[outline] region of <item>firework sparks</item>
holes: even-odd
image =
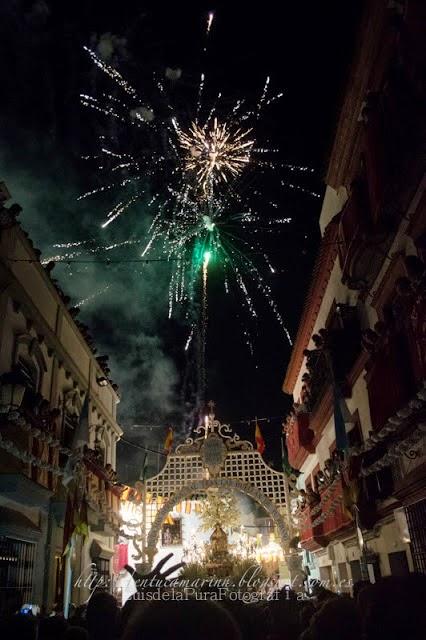
[[[270,272],[275,273],[266,254],[250,238],[256,238],[259,230],[259,217],[247,212],[235,212],[229,198],[213,197],[203,201],[186,195],[180,198],[176,195],[177,203],[173,215],[169,217],[157,214],[151,227],[149,238],[142,254],[144,256],[154,252],[164,255],[171,261],[172,271],[169,286],[169,317],[171,317],[176,303],[191,303],[199,296],[201,310],[200,325],[200,380],[204,379],[204,372],[202,363],[207,324],[207,282],[209,265],[213,264],[216,271],[222,270],[226,294],[230,289],[230,281],[235,282],[243,306],[252,320],[256,321],[258,317],[255,303],[249,290],[255,283],[255,289],[264,299],[289,340],[290,338],[284,322],[272,297],[271,291],[254,262],[257,252],[263,256]],[[265,231],[280,232],[290,219],[270,219]],[[251,341],[247,339],[248,348],[252,351]],[[247,337],[250,333],[246,328],[243,334]],[[192,339],[185,346],[186,351]]]
[[[110,289],[111,285],[109,284],[92,294],[80,300],[76,303],[76,306],[80,308],[99,296],[106,292],[106,291]]]
[[[213,12],[209,12],[207,22],[207,26],[206,35],[208,36],[210,32],[214,17],[214,13]]]
[[[134,88],[127,82],[117,70],[112,67],[101,60],[94,52],[94,51],[85,46],[82,48],[88,53],[95,65],[99,67],[102,71],[118,84],[125,92],[131,96],[136,96],[136,92]]]
[[[184,160],[185,170],[193,174],[204,197],[212,194],[215,187],[222,182],[228,182],[232,178],[238,177],[250,161],[251,153],[255,141],[250,136],[252,129],[244,130],[233,126],[226,122],[220,123],[214,118],[212,127],[201,127],[196,122],[192,123],[188,131],[181,130],[175,121],[173,121],[180,146],[184,153]]]
[[[171,318],[176,305],[185,305],[189,327],[185,351],[196,342],[200,355],[198,365],[203,367],[207,326],[208,276],[210,270],[222,271],[225,293],[237,293],[250,321],[242,330],[251,352],[250,324],[258,318],[257,303],[260,296],[270,309],[290,342],[289,333],[262,272],[265,267],[269,277],[278,272],[270,261],[262,242],[263,235],[283,231],[292,218],[276,216],[280,205],[251,187],[249,197],[244,190],[244,177],[269,170],[291,172],[293,180],[289,181],[281,173],[277,182],[286,190],[291,189],[318,197],[308,186],[295,185],[295,175],[313,173],[309,167],[280,162],[276,148],[258,141],[258,124],[266,109],[282,97],[283,93],[270,93],[271,79],[268,75],[257,99],[250,106],[248,98],[240,98],[227,109],[219,91],[213,100],[208,100],[208,86],[204,69],[200,74],[193,104],[188,110],[177,110],[168,92],[169,83],[160,81],[157,73],[153,74],[152,87],[144,86],[145,95],[140,94],[119,72],[85,47],[95,65],[117,85],[114,94],[102,93],[97,97],[81,93],[81,101],[85,107],[103,113],[121,135],[99,137],[100,150],[97,156],[86,157],[96,162],[103,179],[109,173],[111,180],[81,195],[80,199],[98,195],[106,197],[115,189],[121,191],[101,224],[102,230],[113,224],[138,201],[144,201],[144,210],[152,211],[152,221],[145,237],[128,244],[141,243],[143,257],[154,255],[170,261],[169,314]],[[95,253],[121,245],[81,247],[70,245],[62,260],[84,250]],[[204,54],[206,54],[214,17],[210,11],[206,22]],[[165,77],[176,86],[181,74],[166,68]],[[260,213],[255,202],[262,203]]]

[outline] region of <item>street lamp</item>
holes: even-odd
[[[0,413],[7,413],[18,410],[22,403],[28,380],[20,370],[13,370],[0,376]]]

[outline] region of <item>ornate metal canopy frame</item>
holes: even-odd
[[[156,553],[161,527],[168,513],[178,504],[194,495],[201,494],[212,488],[240,491],[252,498],[262,506],[271,518],[276,526],[281,544],[284,550],[289,537],[287,521],[288,483],[284,473],[276,471],[267,465],[258,451],[255,451],[251,442],[242,439],[233,432],[229,425],[221,424],[212,412],[205,419],[205,423],[195,430],[199,437],[189,438],[182,444],[177,446],[174,452],[169,454],[166,464],[160,473],[146,480],[146,492],[153,499],[159,498],[166,500],[157,513],[147,534],[145,549],[145,553],[151,564]]]

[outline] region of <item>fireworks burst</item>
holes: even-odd
[[[104,115],[114,123],[114,135],[99,137],[99,153],[85,158],[94,161],[103,177],[110,175],[112,180],[83,194],[80,199],[121,190],[122,195],[110,208],[101,226],[105,230],[140,201],[152,212],[152,220],[146,239],[128,240],[129,245],[139,243],[143,246],[141,256],[155,255],[170,260],[171,270],[169,289],[169,317],[178,303],[186,309],[189,331],[185,346],[187,352],[197,336],[201,337],[198,355],[201,385],[205,386],[204,360],[207,325],[208,273],[210,269],[222,270],[225,294],[237,291],[250,318],[255,321],[258,314],[253,296],[260,294],[272,311],[290,343],[290,336],[263,274],[262,263],[270,274],[275,272],[262,244],[262,233],[283,231],[291,218],[276,218],[277,202],[262,196],[262,213],[258,212],[252,200],[262,195],[257,189],[246,190],[243,177],[250,173],[254,176],[270,169],[306,173],[311,169],[292,164],[279,164],[270,157],[278,151],[257,143],[257,128],[261,117],[269,106],[282,97],[283,93],[270,94],[271,79],[267,77],[257,103],[250,107],[245,99],[239,99],[228,108],[223,108],[221,92],[210,104],[206,98],[206,75],[201,72],[191,116],[176,109],[168,96],[167,87],[154,73],[152,86],[142,98],[135,87],[117,70],[100,59],[94,51],[84,47],[94,64],[115,84],[114,95],[106,92],[96,96],[81,95],[82,105]],[[293,174],[291,183],[281,174],[278,182],[285,188],[316,196],[309,189],[295,185]],[[215,14],[211,13],[207,17],[205,53]],[[166,80],[175,83],[182,73],[165,69]],[[254,351],[249,327],[244,325],[243,330],[249,350]],[[65,255],[77,255],[84,247],[70,244],[63,247],[70,250]],[[105,250],[124,245],[125,242],[108,245]],[[103,251],[101,246],[87,248],[92,252]],[[195,301],[200,305],[201,312],[194,313]]]
[[[239,128],[233,128],[232,123],[218,123],[216,116],[211,127],[207,123],[202,127],[193,121],[187,132],[181,130],[174,119],[173,122],[181,149],[184,151],[184,161],[185,171],[195,175],[195,179],[201,191],[203,197],[211,197],[217,185],[223,182],[227,183],[230,179],[239,176],[250,161],[250,154],[255,142],[254,138],[250,138],[251,129],[243,130]]]

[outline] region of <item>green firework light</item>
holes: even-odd
[[[203,214],[200,219],[198,237],[194,245],[192,264],[194,270],[198,271],[201,267],[206,268],[211,260],[218,257],[223,250],[221,238],[220,226],[217,222],[213,221],[210,215]]]
[[[156,248],[171,260],[172,271],[169,290],[169,316],[171,318],[175,305],[187,303],[191,306],[198,298],[202,303],[203,317],[207,317],[207,284],[210,268],[213,263],[216,272],[221,274],[226,294],[229,294],[235,285],[242,295],[242,304],[251,318],[257,321],[258,314],[249,288],[254,284],[255,290],[263,296],[288,337],[283,320],[272,297],[270,288],[256,265],[255,255],[259,254],[259,247],[256,236],[259,229],[259,216],[249,210],[244,212],[237,211],[239,202],[219,197],[210,198],[201,202],[186,195],[174,209],[170,218],[159,215],[154,220],[150,233],[150,236],[142,256]],[[267,230],[271,231],[286,223],[288,219],[275,219],[269,223],[263,222]],[[196,325],[195,320],[191,327],[185,350],[189,347]],[[248,347],[252,349],[249,329],[245,327],[244,332]],[[273,267],[263,253],[268,269],[274,274]]]

